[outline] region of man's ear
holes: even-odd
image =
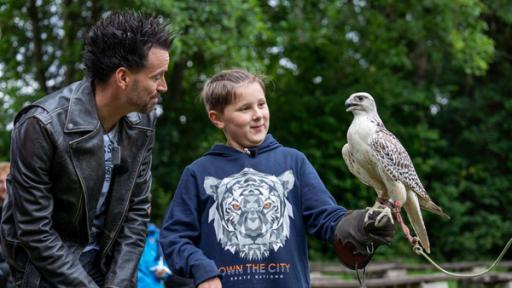
[[[210,120],[217,128],[222,129],[224,128],[224,122],[223,122],[221,113],[218,112],[213,110],[209,110],[211,111],[208,111],[208,116]]]
[[[128,86],[131,79],[131,73],[124,67],[119,67],[115,72],[115,83],[120,87],[125,90]]]

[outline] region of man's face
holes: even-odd
[[[160,48],[152,48],[149,52],[146,67],[136,73],[132,74],[133,78],[127,97],[127,101],[128,105],[132,106],[134,111],[142,113],[147,113],[153,110],[160,98],[160,94],[167,91],[167,85],[164,76],[169,64],[169,56],[168,51]]]

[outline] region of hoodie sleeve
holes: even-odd
[[[332,241],[337,224],[347,211],[344,207],[338,205],[333,197],[327,189],[316,171],[306,157],[302,155],[303,157],[299,167],[300,183],[299,182],[302,198],[302,213],[308,233],[319,239],[330,242]]]
[[[166,261],[168,262],[173,272],[188,278],[193,278],[196,286],[208,279],[220,276],[215,262],[205,256],[203,252],[197,247],[200,238],[201,230],[201,211],[199,211],[199,196],[200,190],[197,179],[190,168],[188,167],[184,170],[173,199],[170,204],[161,230],[160,241]]]

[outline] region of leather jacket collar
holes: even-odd
[[[69,110],[64,129],[64,132],[78,132],[91,131],[97,129],[99,122],[97,114],[95,96],[93,90],[93,86],[90,82],[90,80],[84,80],[77,83],[78,87],[74,90],[74,94],[71,96],[69,104]],[[134,126],[138,124],[142,121],[141,117],[139,113],[134,112],[122,117]]]

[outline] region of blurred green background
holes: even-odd
[[[164,114],[159,120],[153,167],[153,221],[160,223],[184,167],[217,142],[223,142],[223,136],[209,122],[197,95],[206,79],[222,69],[240,67],[266,75],[268,99],[272,117],[270,131],[282,144],[299,149],[307,155],[338,202],[351,210],[373,204],[376,194],[350,174],[341,157],[341,152],[352,117],[344,108],[344,101],[352,92],[363,91],[371,93],[376,100],[381,118],[407,149],[429,194],[453,218],[447,222],[425,211],[424,215],[431,241],[433,257],[441,261],[484,260],[496,257],[512,234],[512,156],[512,126],[509,119],[512,115],[512,1],[505,0],[345,1],[323,0],[269,1],[227,0],[217,1],[121,0],[0,0],[0,160],[9,160],[9,142],[13,116],[24,105],[83,77],[81,54],[84,38],[91,25],[110,9],[134,9],[169,18],[178,36],[170,52],[171,62],[166,78],[170,89],[163,97]],[[392,246],[379,249],[377,260],[417,259],[399,231]],[[313,260],[334,259],[331,247],[311,238],[310,255]],[[510,251],[505,258],[512,259]]]

